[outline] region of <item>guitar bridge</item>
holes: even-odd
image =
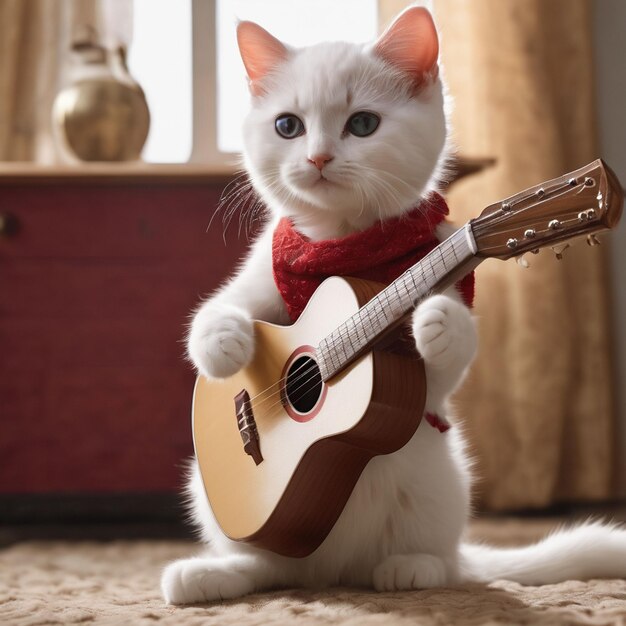
[[[247,391],[244,389],[234,397],[235,404],[237,424],[243,443],[244,451],[253,458],[256,465],[259,465],[263,460],[259,445],[259,437],[250,401],[250,397]]]

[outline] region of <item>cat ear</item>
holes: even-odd
[[[435,78],[438,72],[437,62],[439,50],[438,36],[433,20],[429,12],[424,7],[411,7],[400,14],[381,36],[374,46],[374,52],[391,64],[408,73],[413,77],[417,88],[430,79]]]
[[[261,91],[257,81],[261,79],[279,63],[287,58],[288,50],[281,42],[260,26],[253,22],[243,21],[237,25],[237,39],[240,52],[250,83],[250,88],[253,95],[259,95]]]

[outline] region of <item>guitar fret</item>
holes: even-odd
[[[354,336],[358,341],[359,338],[359,326],[354,316],[350,318],[350,319],[352,323]],[[350,332],[347,336],[349,341],[351,337],[351,336]],[[356,314],[358,316],[360,312]]]
[[[443,253],[442,246],[441,246],[437,248],[439,250],[441,258],[442,266],[443,264],[444,269],[448,269],[446,267],[444,254]]]
[[[381,307],[381,311],[383,316],[384,316],[386,322],[389,322],[389,318],[388,318],[386,309],[383,307]],[[381,323],[382,325],[382,321],[381,319]]]
[[[422,284],[425,285],[427,284],[427,280],[424,267],[421,267],[422,280]]]
[[[375,318],[376,322],[377,332],[383,330],[386,325],[387,319],[386,311],[382,308],[379,307]]]
[[[335,354],[333,349],[331,349],[328,354],[330,362],[332,368],[336,368],[336,364],[334,358]]]
[[[345,342],[342,341],[340,345],[345,359],[348,360],[350,357],[347,350],[346,349]]]
[[[435,269],[433,265],[433,261],[430,255],[429,254],[426,258],[428,263],[429,263],[431,273],[434,279],[436,276],[436,274]]]
[[[377,334],[380,330],[379,326],[380,322],[379,316],[373,307],[366,307],[366,313],[369,325],[370,325],[370,331],[374,330],[373,331],[373,335]],[[371,332],[367,332],[368,340]]]
[[[454,256],[455,262],[459,263],[458,262],[458,256],[456,250],[456,245],[453,243],[452,247],[452,251]]]
[[[406,292],[408,299],[409,303],[411,300],[411,293],[407,284],[406,283],[406,279],[404,279],[402,283],[402,285],[404,288]]]

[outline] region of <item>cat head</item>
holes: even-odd
[[[341,42],[325,43],[298,49],[288,47],[255,23],[240,22],[237,31],[238,43],[249,81],[252,105],[244,123],[244,161],[254,186],[270,209],[277,215],[290,217],[304,231],[323,223],[329,225],[325,236],[368,227],[377,220],[398,215],[415,205],[432,188],[445,152],[446,132],[443,92],[437,65],[438,39],[432,18],[424,8],[412,7],[403,12],[376,42],[366,45]]]

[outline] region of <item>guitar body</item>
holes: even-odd
[[[199,377],[196,384],[193,406],[193,431],[195,450],[207,496],[216,519],[227,537],[292,557],[303,557],[314,551],[329,533],[344,507],[362,471],[372,456],[394,452],[407,443],[419,425],[424,407],[426,386],[423,363],[417,356],[377,350],[365,354],[328,382],[319,384],[303,398],[302,381],[314,355],[313,347],[374,296],[382,286],[355,279],[330,278],[321,285],[296,323],[286,327],[260,322],[255,322],[255,355],[251,364],[227,380],[213,381]],[[245,451],[234,399],[244,390],[248,393],[262,461]],[[276,385],[285,376],[286,384]]]
[[[407,443],[418,427],[424,409],[426,386],[423,364],[414,351],[412,355],[382,349],[381,340],[404,320],[420,299],[451,286],[487,258],[509,259],[586,234],[589,244],[596,244],[595,233],[614,227],[622,214],[623,192],[615,174],[599,159],[584,167],[521,192],[489,206],[386,287],[356,279],[329,278],[319,288],[296,323],[286,328],[261,322],[255,323],[255,355],[250,365],[227,380],[213,381],[198,377],[194,395],[193,430],[196,454],[209,503],[225,536],[292,557],[303,557],[314,551],[325,539],[340,515],[363,469],[374,455],[393,453]]]

